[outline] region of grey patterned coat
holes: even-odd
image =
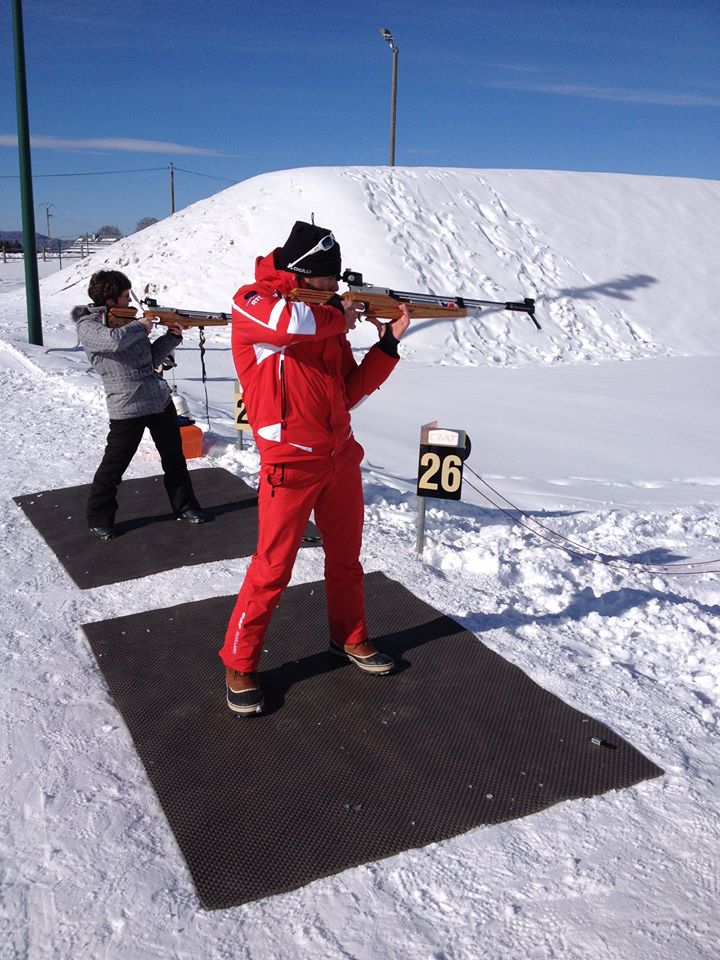
[[[108,328],[104,323],[105,308],[92,306],[77,306],[70,314],[77,326],[78,339],[85,350],[91,364],[102,380],[106,395],[108,412],[111,419],[124,419],[161,413],[171,399],[171,391],[165,380],[155,372],[155,368],[181,343],[182,339],[169,332],[151,342],[143,324],[137,320],[120,327]]]

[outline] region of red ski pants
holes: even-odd
[[[259,526],[257,551],[252,558],[229,623],[220,656],[225,665],[241,672],[256,672],[261,656],[263,640],[273,612],[291,576],[294,562],[312,510],[315,523],[322,535],[325,555],[325,585],[330,636],[337,644],[360,643],[367,639],[364,602],[363,571],[359,561],[364,515],[364,507],[360,468],[363,450],[352,438],[335,455],[309,462],[261,465],[258,508]],[[311,629],[308,625],[298,624],[298,630]]]

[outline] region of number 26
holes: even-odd
[[[418,485],[421,489],[436,490],[440,488],[449,493],[454,493],[459,489],[462,481],[462,458],[455,454],[449,454],[441,458],[437,453],[427,452],[421,456],[420,465],[427,468],[420,476]],[[440,483],[433,479],[440,472]]]

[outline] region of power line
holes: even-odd
[[[162,167],[146,168],[140,168],[124,170],[102,171],[67,173],[34,174],[33,179],[41,178],[56,177],[88,176],[101,175],[110,175],[130,173],[149,172],[164,170],[169,169],[167,165]],[[19,175],[0,175],[0,179],[19,179]]]
[[[138,168],[121,170],[76,172],[62,173],[34,174],[32,178],[66,177],[85,176],[108,175],[125,174],[147,172],[154,172],[164,170],[168,170],[170,166],[162,166],[150,168]],[[237,180],[210,175],[175,166],[174,169],[181,172],[219,181],[230,183],[237,183]],[[0,179],[19,179],[19,175],[0,175]]]
[[[207,174],[183,168],[178,168],[171,163],[168,165],[158,166],[150,168],[138,168],[104,171],[95,171],[37,174],[32,178],[50,178],[129,174],[163,171],[170,170],[171,194],[171,212],[175,213],[174,190],[174,175],[175,171],[236,185],[239,181]],[[19,175],[0,175],[0,179],[19,179]]]
[[[230,183],[238,183],[238,181],[227,178],[220,177],[209,175],[195,171],[192,171],[175,166],[174,169],[177,171],[183,172],[199,176]]]

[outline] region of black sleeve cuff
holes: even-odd
[[[384,332],[377,344],[382,351],[392,358],[399,359],[398,345],[399,341],[392,333],[391,324],[386,324]]]
[[[342,311],[344,311],[344,304],[342,299],[338,294],[334,294],[327,302],[326,300],[326,305],[333,307]]]

